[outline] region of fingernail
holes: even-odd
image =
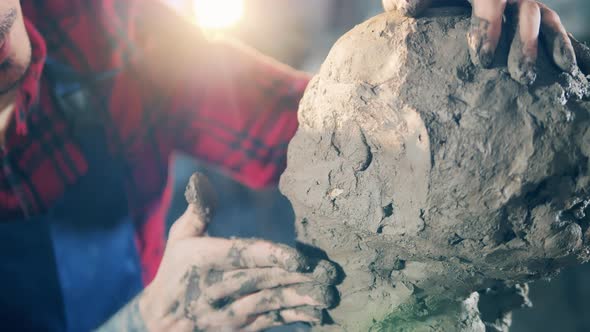
[[[491,43],[487,42],[481,47],[481,48],[479,52],[479,59],[480,63],[484,68],[488,68],[492,66],[494,59],[494,52]]]
[[[207,214],[211,214],[216,206],[217,202],[216,195],[212,185],[208,179],[206,175],[196,172],[190,178],[185,190],[185,198],[188,204],[194,204],[194,205],[208,209]]]
[[[554,55],[554,59],[557,65],[564,71],[568,73],[572,73],[577,69],[576,57],[575,53],[571,44],[569,44],[561,38],[559,38],[555,44]]]
[[[538,48],[536,44],[526,44],[521,41],[518,33],[517,33],[512,43],[508,61],[508,67],[511,77],[516,81],[523,85],[532,85],[535,81],[537,77],[536,65],[537,53]]]
[[[317,284],[310,283],[306,284],[295,285],[295,289],[296,293],[303,296],[309,296],[315,301],[317,306],[328,308],[332,308],[338,303],[339,299],[339,294],[336,288],[332,286],[321,285]]]
[[[297,254],[285,260],[285,270],[289,271],[290,272],[308,272],[311,270],[311,266],[307,258],[301,254]]]
[[[516,73],[514,73],[513,78],[523,85],[532,85],[535,81],[537,77],[535,66],[530,64],[523,64]]]
[[[332,284],[337,280],[338,276],[338,272],[336,266],[330,262],[323,260],[318,263],[313,272],[313,277],[317,282],[327,284]]]
[[[490,67],[492,65],[494,58],[494,50],[491,43],[488,38],[489,22],[476,16],[472,16],[468,36],[468,41],[473,62],[486,68]]]
[[[287,258],[283,261],[283,267],[286,271],[291,272],[307,272],[311,271],[311,265],[308,258],[298,251],[286,245],[282,244],[278,244],[275,246],[281,247],[285,253],[289,253]]]
[[[522,83],[526,85],[531,85],[536,81],[537,75],[535,63],[529,60],[527,60],[523,66],[523,70]]]
[[[481,46],[481,39],[479,38],[478,29],[472,25],[469,30],[467,36],[467,40],[470,52],[474,55],[480,50]]]
[[[474,64],[480,65],[484,67],[484,68],[488,68],[492,66],[495,56],[495,52],[490,42],[484,42],[478,34],[479,29],[475,29],[469,33],[468,38],[469,48],[471,57]]]

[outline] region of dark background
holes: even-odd
[[[246,0],[245,16],[242,22],[229,33],[261,51],[295,67],[312,73],[316,72],[336,39],[357,24],[381,11],[380,0]],[[178,154],[175,159],[173,170],[177,175],[175,198],[169,217],[171,223],[187,208],[183,196],[184,187],[192,172],[199,169],[210,175],[220,197],[219,211],[210,229],[210,233],[215,236],[259,237],[289,244],[294,244],[293,214],[290,204],[275,188],[259,192],[251,191],[187,156]],[[567,332],[590,331],[590,265],[584,265],[564,272],[552,281],[541,281],[531,285],[531,297],[535,307],[515,312],[512,332],[563,331]],[[549,0],[544,2],[559,13],[568,30],[581,40],[590,41],[590,0]],[[305,330],[301,326],[280,329],[283,331]],[[186,0],[166,0],[178,4]]]

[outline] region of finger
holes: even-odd
[[[403,15],[409,17],[415,17],[432,4],[432,0],[382,0],[383,8],[384,6],[385,11],[396,11]]]
[[[169,241],[176,241],[188,238],[195,237],[200,237],[204,235],[206,231],[207,225],[207,221],[203,219],[200,214],[195,213],[195,206],[190,203],[183,215],[171,226],[169,233]]]
[[[520,0],[518,4],[518,28],[515,34],[511,47],[508,60],[508,69],[513,79],[523,84],[530,85],[536,80],[536,62],[538,51],[538,41],[541,21],[540,8],[536,2],[528,0]]]
[[[310,269],[307,259],[295,249],[285,245],[261,240],[252,240],[236,239],[232,240],[217,238],[200,239],[196,238],[183,244],[188,247],[182,251],[188,256],[188,260],[199,266],[221,271],[240,269],[260,268],[271,267],[278,267],[291,272],[306,271]]]
[[[205,294],[209,301],[213,306],[218,307],[222,305],[219,301],[226,303],[228,298],[235,299],[257,292],[264,289],[268,289],[300,283],[310,282],[314,280],[312,276],[299,273],[289,272],[279,268],[263,268],[259,269],[237,270],[224,273],[222,281],[210,286],[206,289]]]
[[[572,44],[575,52],[578,65],[584,74],[590,75],[590,47],[583,43],[579,41],[571,34],[568,35]]]
[[[203,236],[213,215],[216,205],[216,196],[213,187],[205,175],[197,172],[192,175],[187,185],[185,192],[185,197],[188,204],[188,207],[184,214],[177,220],[170,230],[169,239],[176,240],[186,238]]]
[[[196,172],[190,178],[185,191],[185,198],[188,204],[193,205],[193,209],[196,215],[197,213],[206,223],[210,220],[213,214],[217,204],[217,200],[215,192],[212,185],[206,176],[202,173]]]
[[[573,46],[561,21],[559,16],[555,11],[540,3],[538,3],[541,11],[541,31],[543,39],[546,43],[556,65],[565,72],[572,73],[576,68],[576,55]]]
[[[338,272],[336,266],[330,262],[322,260],[315,267],[312,273],[299,273],[289,272],[280,268],[270,268],[238,270],[223,272],[220,280],[211,278],[207,279],[216,281],[213,283],[207,282],[206,296],[211,304],[217,308],[240,297],[257,292],[264,289],[268,289],[295,284],[309,282],[313,282],[326,285],[335,283],[338,277]]]
[[[256,317],[253,322],[245,326],[242,330],[246,332],[253,332],[262,331],[270,328],[289,324],[299,322],[313,324],[311,325],[321,324],[322,318],[322,311],[316,308],[307,306],[298,308],[279,311],[273,311]]]
[[[246,296],[234,302],[225,310],[230,316],[247,318],[271,311],[289,309],[304,306],[312,306],[320,308],[328,308],[334,306],[338,300],[338,294],[336,290],[333,286],[329,286],[316,284],[300,284],[298,285],[289,286],[273,289],[264,290],[257,293]]]
[[[471,58],[473,62],[487,68],[491,66],[493,62],[496,49],[501,35],[502,27],[502,19],[506,6],[506,0],[473,0],[473,10],[470,29],[468,33],[468,41]]]
[[[204,174],[197,172],[195,172],[190,178],[185,190],[185,198],[193,213],[197,216],[200,222],[201,233],[195,235],[203,235],[205,232],[212,218],[217,205],[217,198],[212,185]]]

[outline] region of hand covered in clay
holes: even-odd
[[[558,67],[564,71],[572,73],[578,68],[575,51],[571,41],[557,13],[541,3],[533,0],[472,0],[473,6],[472,24],[468,39],[473,61],[485,67],[491,66],[502,29],[502,18],[507,8],[514,9],[513,17],[517,24],[517,28],[512,43],[508,60],[508,67],[512,78],[523,84],[532,84],[536,78],[536,63],[539,47],[539,37],[542,37],[553,60]]]
[[[536,78],[536,62],[539,46],[540,36],[546,44],[552,58],[556,65],[564,71],[572,73],[578,69],[578,62],[583,73],[590,74],[590,51],[587,47],[568,35],[557,13],[540,2],[532,0],[468,0],[473,6],[471,27],[468,38],[472,61],[484,67],[488,67],[492,65],[501,34],[504,14],[510,9],[510,16],[517,25],[508,60],[508,67],[512,78],[523,84],[532,84]],[[407,16],[416,16],[428,7],[455,4],[462,1],[442,0],[383,0],[384,9],[388,11],[393,10],[398,11]]]
[[[149,331],[260,331],[272,327],[298,322],[320,324],[322,319],[322,309],[334,306],[338,296],[336,289],[331,285],[338,275],[335,266],[326,261],[320,261],[311,272],[307,259],[294,249],[287,246],[259,240],[227,239],[205,237],[209,211],[196,199],[172,227],[163,259],[155,279],[145,290],[139,301],[140,312]],[[189,196],[190,182],[186,198],[190,201],[201,194],[193,188]]]

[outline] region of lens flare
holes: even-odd
[[[244,9],[244,0],[194,0],[193,3],[194,14],[197,24],[204,29],[211,30],[222,30],[230,28],[234,26],[239,22],[243,15]]]

